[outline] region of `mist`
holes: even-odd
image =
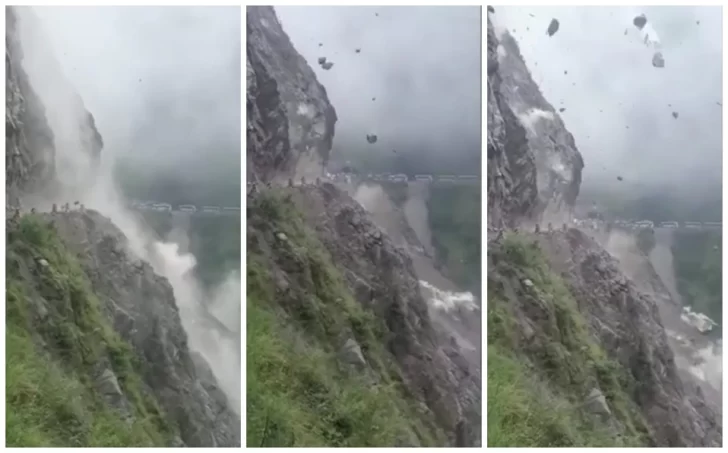
[[[629,196],[629,192],[673,191],[689,198],[699,198],[709,193],[719,196],[722,178],[722,67],[722,12],[720,7],[515,7],[497,7],[490,17],[497,29],[507,29],[516,39],[531,73],[546,98],[556,109],[566,108],[561,115],[585,159],[582,188],[605,190]],[[666,65],[662,68],[652,67],[652,57],[657,50],[663,54]],[[560,22],[560,29],[551,38],[545,33],[553,17]],[[648,21],[642,32],[633,23],[634,17],[644,13]]]
[[[214,100],[233,77],[231,62],[237,57],[237,91],[240,87],[239,25],[237,41],[228,26],[240,20],[240,8],[91,8],[17,7],[24,68],[32,86],[42,101],[54,139],[58,181],[52,193],[34,194],[23,200],[24,205],[48,212],[52,204],[78,201],[110,218],[129,240],[130,253],[150,263],[158,274],[167,278],[173,288],[182,324],[188,336],[190,349],[201,354],[209,364],[232,409],[240,415],[240,338],[232,339],[226,329],[213,330],[210,326],[211,307],[216,307],[216,312],[239,312],[241,301],[239,274],[231,274],[222,286],[208,293],[202,290],[192,271],[197,263],[195,257],[180,251],[180,246],[157,237],[140,216],[128,210],[113,173],[115,159],[130,155],[138,155],[149,167],[161,172],[181,162],[198,160],[206,154],[200,147],[216,133],[221,141],[229,141],[231,148],[216,148],[220,155],[232,152],[232,144],[237,140],[236,154],[240,156],[240,111],[233,112],[232,105],[211,103],[207,108],[193,108],[200,99]],[[86,109],[92,114],[104,142],[100,163],[94,162],[88,139],[93,134]],[[168,102],[171,110],[154,110],[154,102]],[[204,166],[198,165],[196,171],[206,171]],[[226,59],[227,51],[235,58]],[[236,286],[230,278],[239,280]]]
[[[224,203],[219,201],[221,190],[201,201],[181,199],[156,201],[173,203],[239,204],[241,93],[240,79],[241,24],[239,7],[125,7],[43,7],[35,9],[59,65],[71,84],[78,88],[88,109],[94,116],[106,144],[102,157],[106,165],[122,165],[133,189],[141,179],[153,195],[172,197],[180,186],[194,187],[198,191],[212,191],[211,184],[231,184]],[[134,196],[146,195],[142,190]],[[172,186],[168,190],[162,182]]]
[[[481,7],[342,7],[276,7],[276,13],[296,49],[308,62],[325,88],[338,116],[332,155],[333,160],[355,157],[361,162],[407,156],[410,167],[415,163],[434,166],[443,161],[462,161],[461,167],[479,174],[481,139]],[[326,71],[316,62],[321,56],[334,64]],[[379,140],[374,144],[367,143],[366,134],[376,134]]]

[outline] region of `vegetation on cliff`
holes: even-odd
[[[629,396],[635,384],[630,375],[607,357],[605,352],[589,333],[587,324],[565,282],[550,267],[539,246],[525,236],[510,234],[501,243],[489,246],[488,290],[488,379],[488,447],[615,447],[644,445],[645,423]],[[594,389],[600,389],[612,413],[608,422],[595,416],[584,401]]]
[[[366,447],[417,444],[433,446],[442,444],[441,433],[427,422],[427,417],[417,412],[404,393],[398,370],[385,347],[387,330],[383,320],[377,318],[354,299],[327,251],[304,222],[293,202],[286,198],[285,192],[273,189],[261,193],[248,201],[247,262],[247,447]],[[365,363],[352,363],[342,358],[346,344],[353,342],[359,345]]]
[[[683,304],[691,306],[694,311],[704,313],[720,324],[722,317],[722,233],[718,231],[685,231],[674,231],[672,249],[674,270],[677,288],[682,298]],[[719,325],[714,333],[720,335],[722,329]]]
[[[457,185],[432,185],[430,189],[430,198],[428,202],[429,221],[432,234],[432,240],[436,253],[436,263],[460,286],[479,293],[482,279],[481,268],[481,195],[480,186]]]
[[[90,282],[75,255],[66,248],[47,218],[40,215],[26,215],[19,220],[7,222],[6,281],[6,438],[8,447],[137,447],[169,446],[175,434],[154,398],[145,392],[140,378],[142,365],[129,344],[122,340],[113,329],[104,315],[99,301],[92,291]],[[132,413],[122,415],[102,398],[97,388],[101,371],[111,371],[117,378],[120,389],[129,401]]]

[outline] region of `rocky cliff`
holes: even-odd
[[[505,226],[513,226],[523,220],[531,219],[538,206],[537,170],[535,164],[534,153],[529,147],[526,131],[505,98],[501,88],[502,80],[497,51],[499,44],[489,17],[488,20],[487,62],[488,74],[487,90],[488,114],[488,141],[487,148],[488,170],[487,180],[488,188],[488,227],[498,228]]]
[[[54,172],[54,137],[45,116],[45,110],[37,95],[29,83],[27,75],[22,67],[23,53],[19,38],[17,16],[12,7],[6,7],[6,206],[19,206],[21,193],[42,191],[52,181]]]
[[[687,447],[720,446],[723,440],[720,416],[707,402],[700,389],[682,379],[653,294],[644,292],[645,286],[626,278],[624,267],[591,238],[577,229],[531,233],[522,229],[492,236],[488,244],[488,445],[513,447],[666,446]],[[578,194],[583,163],[572,138],[559,117],[534,84],[513,38],[504,31],[498,37],[490,19],[488,23],[489,145],[488,210],[494,217],[490,227],[517,226],[527,220],[549,221],[572,206]]]
[[[248,181],[254,180],[286,182],[289,177],[297,180],[304,177],[310,181],[322,175],[330,153],[337,118],[335,110],[329,103],[325,88],[318,82],[313,71],[302,56],[294,49],[272,8],[268,7],[249,6],[247,12],[246,82]]]
[[[495,223],[500,221],[499,211],[512,212],[521,217],[535,217],[535,221],[560,222],[564,214],[570,213],[578,196],[584,164],[573,137],[552,105],[544,98],[532,77],[520,53],[517,42],[507,31],[494,26],[489,16],[488,21],[488,62],[489,144],[488,159],[496,164],[489,167],[489,196],[493,191],[493,202],[489,201],[489,211],[493,211]]]
[[[202,447],[240,446],[240,419],[217,384],[206,361],[190,350],[171,284],[131,251],[129,240],[110,220],[95,211],[76,208],[54,212],[24,209],[20,202],[26,198],[43,199],[54,189],[63,188],[55,170],[58,155],[44,105],[24,65],[30,49],[24,48],[18,20],[33,20],[32,10],[19,11],[10,6],[6,11],[6,145],[6,190],[10,212],[7,217],[7,378],[6,386],[8,417],[6,429],[8,446],[65,447],[197,446]],[[79,118],[77,144],[95,162],[104,144],[90,112],[83,109],[81,116],[70,110],[67,118]],[[68,107],[73,110],[84,104],[76,93],[77,103]]]
[[[480,369],[467,360],[462,345],[446,327],[438,323],[421,290],[410,255],[376,225],[367,211],[344,191],[329,183],[318,185],[308,184],[280,188],[259,186],[248,194],[247,250],[248,268],[247,330],[248,378],[247,437],[249,446],[477,446],[480,442]],[[291,45],[270,7],[248,8],[248,95],[248,157],[258,177],[273,179],[309,165],[311,157],[301,151],[309,148],[325,158],[330,151],[335,114],[313,73]],[[302,127],[305,133],[291,133],[290,127]],[[280,146],[264,146],[265,140]]]

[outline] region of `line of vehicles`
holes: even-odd
[[[678,229],[682,228],[693,229],[722,229],[722,222],[706,222],[684,221],[685,222],[671,221],[655,222],[648,220],[631,221],[618,219],[611,222],[614,226],[629,229],[652,229],[657,228]]]
[[[188,204],[177,205],[176,207],[168,203],[165,203],[153,201],[146,201],[132,200],[129,204],[130,208],[143,211],[170,212],[182,212],[190,214],[206,214],[219,215],[224,214],[235,215],[239,215],[241,211],[241,207],[209,206],[202,206],[198,207],[194,205]]]
[[[477,175],[442,175],[420,174],[410,175],[399,173],[401,174],[388,174],[370,174],[366,175],[366,179],[370,180],[379,181],[406,182],[410,181],[433,182],[476,182],[480,181],[480,177]]]

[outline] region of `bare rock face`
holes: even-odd
[[[102,302],[104,311],[115,331],[130,344],[143,364],[144,373],[141,377],[147,390],[153,394],[169,418],[169,422],[177,427],[183,444],[190,447],[229,447],[240,446],[240,419],[229,407],[223,392],[219,388],[206,362],[189,350],[186,334],[182,326],[172,288],[167,280],[156,274],[148,263],[135,259],[127,250],[127,239],[109,219],[92,210],[82,212],[76,211],[48,216],[64,242],[80,257],[82,265],[91,282],[93,291]],[[110,375],[104,383],[104,393],[119,399],[124,398],[116,392]]]
[[[30,8],[7,6],[6,11],[6,187],[6,201],[8,206],[18,206],[23,194],[43,195],[53,191],[57,186],[57,163],[59,156],[56,150],[55,138],[48,120],[46,109],[39,95],[34,89],[24,65],[23,43],[21,39],[21,20],[24,27],[37,31],[41,28],[38,19]],[[73,105],[68,106],[69,111],[78,112],[85,112],[85,120],[80,125],[78,135],[81,141],[78,145],[89,155],[92,166],[98,165],[104,141],[96,127],[93,115],[87,111],[80,96],[74,92]],[[69,82],[65,79],[58,63],[49,52],[43,52],[43,70],[54,74],[54,88],[62,86],[64,90],[74,91]]]
[[[499,67],[497,51],[499,44],[489,17],[488,22],[488,83],[487,88],[488,116],[487,120],[488,132],[488,180],[488,217],[489,227],[513,226],[521,220],[530,218],[536,210],[538,203],[537,172],[533,153],[530,148],[526,132],[500,90],[502,83]]]
[[[17,16],[13,7],[7,6],[6,12],[6,206],[19,206],[22,193],[42,191],[53,178],[55,156],[53,134],[46,120],[44,107],[30,84],[22,65],[23,52],[17,31]]]
[[[573,137],[552,105],[544,98],[526,66],[516,41],[506,30],[498,37],[489,19],[488,27],[489,39],[489,79],[497,77],[500,83],[497,89],[501,97],[501,105],[506,104],[520,126],[512,125],[513,117],[502,117],[506,127],[519,129],[513,138],[521,139],[521,130],[525,131],[527,146],[536,165],[536,184],[538,191],[538,201],[537,214],[543,221],[559,221],[561,215],[571,212],[579,192],[584,163]],[[489,119],[489,135],[491,128],[498,129],[496,120],[492,126]],[[530,179],[524,180],[521,176],[521,184],[530,183]],[[494,69],[490,66],[490,62],[497,62]],[[491,71],[498,73],[491,76]]]
[[[291,178],[298,180],[303,177],[310,181],[322,175],[325,165],[329,158],[337,117],[334,109],[329,103],[326,91],[318,81],[314,72],[303,57],[296,51],[287,35],[283,30],[273,8],[268,6],[249,6],[247,10],[247,52],[246,67],[247,89],[247,137],[248,180],[274,181],[283,182]]]

